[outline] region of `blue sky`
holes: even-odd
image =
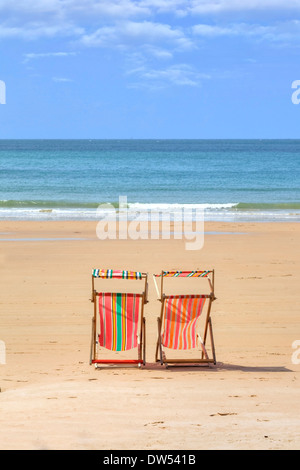
[[[0,0],[0,80],[6,84],[6,104],[0,104],[0,138],[277,138],[298,138],[300,134],[300,105],[292,103],[292,83],[300,78],[299,62],[300,44],[300,0],[82,0]]]

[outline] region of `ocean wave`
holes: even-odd
[[[69,209],[115,209],[124,209],[140,211],[151,210],[165,211],[168,210],[193,209],[229,209],[238,205],[237,203],[203,203],[199,204],[189,203],[141,203],[137,202],[133,203],[126,203],[113,201],[113,202],[108,201],[100,202],[89,202],[63,201],[59,200],[55,201],[49,200],[0,200],[0,208],[17,209],[58,209],[62,210]]]
[[[300,221],[300,203],[203,203],[199,204],[163,203],[128,203],[125,208],[116,203],[84,203],[66,202],[62,204],[58,201],[0,201],[0,220],[100,220],[107,217],[117,217],[121,220],[133,220],[137,219],[156,220],[198,220],[202,217],[207,221]]]
[[[189,210],[196,209],[203,209],[203,210],[207,209],[211,210],[218,209],[230,209],[237,206],[239,204],[235,203],[185,203],[187,204],[181,203],[129,203],[127,208],[134,210],[151,210],[156,211],[154,210],[161,211],[172,210],[191,209]]]
[[[121,201],[88,202],[56,200],[0,200],[0,209],[20,209],[47,210],[55,209],[63,211],[68,209],[77,210],[103,210],[116,209],[134,211],[163,211],[192,210],[225,211],[233,210],[237,211],[254,210],[262,211],[287,210],[300,210],[300,202],[281,202],[277,203],[247,202],[206,203],[165,203],[126,202],[125,204]]]

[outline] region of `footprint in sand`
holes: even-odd
[[[156,425],[164,424],[164,421],[155,421],[157,422],[147,423],[143,425],[145,426],[158,426]]]
[[[262,279],[262,277],[254,276],[250,277],[240,277],[235,279]]]

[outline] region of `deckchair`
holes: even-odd
[[[208,365],[211,363],[216,364],[216,358],[211,317],[211,309],[212,303],[216,298],[214,294],[214,270],[206,271],[197,271],[163,271],[159,274],[153,275],[154,282],[161,305],[161,313],[158,319],[158,336],[156,350],[155,360],[162,365],[176,364],[193,365],[202,364]],[[164,280],[166,277],[187,278],[207,278],[209,289],[209,294],[202,294],[166,295],[164,292]],[[182,358],[166,357],[166,352],[165,348],[169,349],[168,353],[170,357],[170,350],[176,350],[175,356],[178,350],[192,350],[196,348],[201,351],[197,358]],[[200,318],[205,318],[201,330],[203,330],[203,339],[200,334]],[[161,285],[159,290],[156,279],[161,277]],[[207,343],[207,338],[208,332],[210,341]],[[208,354],[208,344],[210,354]]]
[[[94,304],[94,308],[92,320],[92,332],[90,356],[90,364],[95,364],[96,367],[101,364],[135,364],[139,367],[145,364],[145,334],[146,330],[144,314],[144,306],[147,302],[148,278],[148,274],[139,272],[104,269],[93,269],[92,274],[92,296],[91,300]],[[144,291],[141,293],[131,293],[117,291],[117,293],[107,289],[101,289],[97,290],[95,287],[95,281],[100,279],[100,282],[109,282],[114,279],[119,283],[123,281],[137,280],[144,281]],[[132,349],[137,349],[137,359],[129,358],[126,352]],[[110,350],[112,358],[108,358],[103,354],[105,350]],[[122,354],[126,354],[126,358],[118,359],[117,357]]]

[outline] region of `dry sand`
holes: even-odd
[[[0,364],[0,449],[48,449],[144,449],[148,450],[171,449],[300,449],[300,415],[299,386],[300,356],[292,346],[297,339],[300,343],[299,308],[300,225],[296,223],[245,224],[207,223],[204,247],[199,251],[186,251],[184,240],[97,240],[95,222],[4,222],[0,223],[0,269],[1,277],[0,320],[0,339],[6,347],[6,364]],[[217,301],[213,305],[212,315],[218,365],[207,368],[173,368],[167,370],[154,362],[159,304],[151,277],[149,281],[149,300],[145,312],[147,327],[147,368],[115,368],[97,370],[89,364],[92,306],[90,301],[91,285],[91,270],[96,267],[137,270],[153,273],[165,269],[215,269]]]

